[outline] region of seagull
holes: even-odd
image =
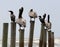
[[[10,15],[11,21],[15,22],[15,16],[13,12],[13,11],[10,10],[9,13],[10,11]]]
[[[20,27],[23,27],[21,26],[26,27],[26,21],[22,16],[23,11],[23,7],[22,6],[19,10],[19,15],[17,21],[16,19],[16,23],[18,23]]]
[[[36,12],[32,11],[34,10],[32,8],[29,13],[29,16],[32,18],[37,18],[37,16]]]

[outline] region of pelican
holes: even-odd
[[[15,16],[13,12],[13,11],[10,10],[9,13],[10,11],[10,15],[11,21],[15,22]]]
[[[20,27],[24,26],[22,27],[26,27],[26,21],[22,16],[23,11],[23,7],[22,6],[19,10],[19,15],[17,21],[16,19],[16,24],[17,22],[20,26]]]
[[[29,13],[29,16],[32,18],[37,18],[37,16],[36,12],[32,11],[34,10],[32,8]]]

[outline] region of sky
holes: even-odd
[[[25,20],[26,18],[26,22],[25,35],[24,33],[26,39],[27,38],[29,37],[30,24],[30,20],[29,15],[28,13],[31,8],[36,12],[38,16],[41,15],[42,16],[45,12],[48,16],[49,13],[50,17],[50,20],[52,24],[52,30],[51,28],[52,32],[54,32],[55,37],[60,37],[60,30],[59,32],[60,26],[59,27],[60,23],[59,20],[60,20],[59,16],[60,18],[60,7],[59,3],[60,5],[60,0],[0,0],[0,40],[2,38],[3,28],[3,23],[9,23],[9,31],[8,35],[9,33],[8,38],[10,38],[10,22],[11,24],[10,17],[10,13],[7,11],[11,10],[15,12],[14,13],[16,17],[16,19],[17,19],[19,12],[19,8],[24,7],[24,9],[23,16]],[[39,38],[40,34],[40,30],[41,24],[38,18],[36,18],[35,21],[34,36],[34,38]],[[17,31],[16,36],[18,39],[19,37],[19,33],[18,29],[19,31],[19,27],[18,24],[16,28],[17,28],[16,31],[17,29],[16,33]]]

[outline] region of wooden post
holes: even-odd
[[[33,38],[34,30],[35,19],[33,17],[34,20],[30,20],[30,31],[29,42],[28,47],[32,47],[33,43]]]
[[[51,47],[51,31],[48,31],[48,47]]]
[[[43,42],[44,32],[44,24],[41,24],[41,30],[39,42],[39,47],[42,47],[43,46]]]
[[[43,47],[47,47],[47,29],[44,29],[44,33],[43,40]]]
[[[8,39],[7,41],[8,37],[8,23],[3,23],[3,38],[2,43],[2,47],[7,47],[7,43]]]
[[[10,47],[15,47],[16,43],[16,23],[15,22],[11,22],[11,42]]]
[[[54,47],[54,32],[50,33],[52,34],[51,37],[51,47]]]
[[[21,28],[23,28],[22,26],[19,30],[19,47],[24,47],[24,29]]]

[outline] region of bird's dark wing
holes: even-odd
[[[13,16],[15,15],[11,16],[11,21],[15,22],[15,16]]]

